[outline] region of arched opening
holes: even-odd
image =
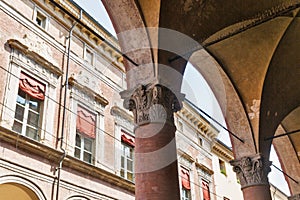
[[[22,199],[23,200],[40,200],[38,197],[32,190],[25,186],[17,183],[5,183],[0,185],[0,199],[18,200]]]

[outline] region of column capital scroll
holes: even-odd
[[[140,85],[134,89],[121,92],[121,96],[124,100],[124,107],[132,111],[134,116],[134,120],[137,125],[142,125],[150,123],[157,122],[161,123],[168,122],[174,123],[173,113],[181,109],[182,105],[181,101],[184,99],[184,95],[180,93],[175,94],[172,90],[162,85],[158,84],[150,84],[146,85]]]
[[[264,160],[263,156],[260,154],[255,154],[255,155],[243,157],[242,158],[230,161],[230,163],[233,167],[233,171],[236,172],[237,175],[240,181],[242,189],[250,186],[261,185],[269,185],[268,178],[268,174],[271,170],[270,166],[271,166],[272,162]]]

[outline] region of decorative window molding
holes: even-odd
[[[108,100],[88,87],[81,84],[73,77],[69,77],[68,82],[70,86],[74,87],[74,89],[76,89],[72,95],[74,95],[81,96],[81,98],[87,100],[86,102],[93,102],[103,108],[109,103]]]
[[[24,63],[25,59],[27,58],[28,59],[32,60],[41,66],[46,69],[51,73],[58,77],[62,75],[63,73],[56,63],[54,62],[52,58],[46,58],[49,57],[50,52],[43,50],[40,52],[41,49],[49,49],[44,45],[46,44],[41,44],[39,48],[37,47],[33,49],[20,41],[15,39],[10,39],[6,42],[10,47],[18,51],[23,54],[26,58],[24,58],[23,56],[16,54],[17,55],[12,55],[13,57],[13,62],[20,63],[20,61]],[[44,54],[46,54],[49,56],[45,57],[44,58]],[[26,61],[27,63],[31,61]],[[40,45],[35,45],[38,46]]]
[[[190,175],[190,171],[187,169],[181,166],[180,167],[180,171],[181,187],[181,199],[184,200],[191,200],[191,190]]]
[[[36,7],[35,7],[33,15],[33,19],[34,23],[38,25],[40,27],[47,31],[49,26],[49,18],[47,14],[40,9]]]

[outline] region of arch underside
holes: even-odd
[[[232,138],[236,158],[260,152],[268,159],[272,140],[265,139],[274,136],[279,126],[286,132],[300,129],[300,113],[297,109],[300,105],[300,92],[299,88],[300,82],[300,58],[299,54],[300,42],[300,27],[299,0],[264,0],[259,3],[249,0],[242,1],[230,0],[224,2],[214,1],[150,1],[142,0],[130,1],[126,4],[103,0],[117,31],[122,48],[128,56],[137,62],[140,66],[134,66],[126,61],[127,71],[137,68],[138,73],[132,73],[127,81],[130,88],[138,84],[133,79],[137,77],[142,79],[146,82],[151,80],[141,78],[150,76],[155,79],[160,76],[160,64],[166,65],[183,75],[187,59],[199,70],[211,87],[220,105],[229,128],[246,142],[242,143]],[[166,40],[159,31],[159,27],[179,32],[191,39],[192,43],[186,41],[186,46],[178,40],[173,42],[178,44],[185,51],[168,51],[160,48]],[[294,163],[299,165],[300,151],[299,133],[285,137],[293,151]],[[142,31],[137,34],[122,34],[127,31],[138,28],[155,27],[154,31]],[[176,56],[182,59],[175,63],[169,61]],[[284,152],[277,151],[279,158],[283,157]],[[295,166],[286,165],[284,169],[289,172],[289,168]],[[296,171],[290,170],[293,174],[299,173],[299,166]],[[280,149],[280,142],[276,145],[276,149]],[[284,140],[284,136],[275,140]],[[284,162],[289,162],[288,160],[280,159]],[[154,63],[145,67],[148,63]]]

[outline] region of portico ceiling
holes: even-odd
[[[247,0],[228,0],[224,1],[210,0],[176,0],[172,1],[146,0],[135,0],[136,4],[144,26],[166,28],[180,32],[195,40],[215,59],[221,78],[217,80],[216,75],[202,65],[193,63],[204,76],[216,94],[217,99],[221,102],[226,98],[227,104],[221,104],[229,128],[245,141],[245,147],[263,154],[268,158],[272,140],[265,139],[273,136],[280,125],[288,132],[300,128],[300,86],[300,0],[265,0],[261,1]],[[300,144],[299,133],[288,136],[294,150],[294,159],[299,159]],[[165,62],[164,56],[170,55],[164,51],[155,49],[151,52],[156,63]],[[202,59],[197,59],[197,52],[193,51],[194,61],[199,63]],[[219,91],[221,79],[226,94]],[[118,25],[129,24],[119,19]],[[233,145],[237,146],[239,141],[233,140]],[[244,156],[239,154],[237,149],[234,156]],[[151,35],[152,44],[156,38]],[[187,52],[193,48],[184,47]],[[279,152],[279,156],[283,156],[285,152]],[[104,1],[109,9],[108,1]],[[300,169],[296,176],[300,176]],[[115,18],[113,23],[117,23]]]

